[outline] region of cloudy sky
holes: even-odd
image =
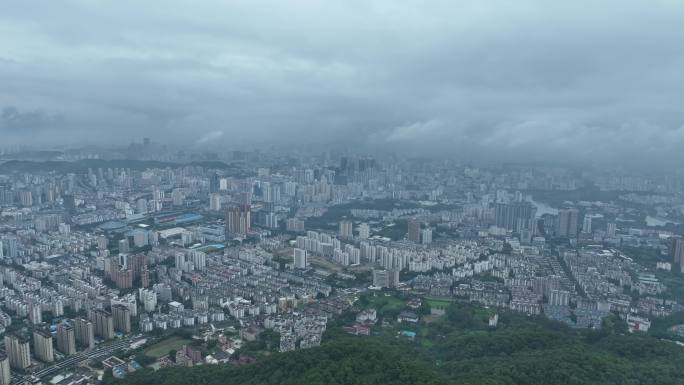
[[[453,155],[467,158],[494,157],[509,160],[567,159],[684,161],[684,4],[680,0],[618,1],[463,1],[361,0],[339,1],[160,1],[28,0],[5,2],[0,13],[0,143],[126,143],[147,136],[161,142],[189,144],[193,146],[260,142],[337,143],[426,154]]]

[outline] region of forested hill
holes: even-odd
[[[379,342],[374,339],[356,339],[346,338],[320,347],[296,352],[277,354],[263,359],[255,364],[241,366],[229,365],[208,365],[185,368],[166,369],[156,372],[148,371],[135,373],[124,382],[130,385],[146,385],[153,384],[176,385],[200,384],[205,385],[253,385],[262,384],[285,385],[324,384],[356,384],[363,385],[388,384],[425,385],[446,383],[439,374],[424,361],[405,354],[399,346]]]
[[[200,384],[204,385],[263,384],[295,385],[324,384],[530,384],[684,384],[684,347],[647,336],[625,335],[624,330],[617,322],[609,324],[600,332],[577,331],[549,321],[507,313],[500,314],[499,328],[489,330],[480,310],[466,305],[454,305],[448,309],[446,316],[430,324],[421,342],[400,339],[392,332],[370,337],[355,337],[343,335],[333,325],[322,347],[261,357],[258,363],[244,366],[226,365],[171,369],[139,371],[123,381],[112,381],[125,385],[165,384],[170,385]]]

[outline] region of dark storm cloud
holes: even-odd
[[[339,141],[373,150],[394,149],[410,153],[515,160],[606,160],[643,159],[674,162],[684,160],[680,149],[684,144],[684,5],[677,1],[583,1],[569,2],[529,1],[366,1],[322,2],[231,1],[99,2],[75,1],[12,2],[0,14],[0,106],[14,106],[25,114],[41,109],[65,116],[67,124],[54,124],[32,140],[43,141],[125,142],[146,135],[164,141],[201,145],[272,141],[298,143]],[[25,140],[15,130],[6,140]]]

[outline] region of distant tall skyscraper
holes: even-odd
[[[71,355],[76,353],[75,340],[75,332],[73,326],[66,322],[61,322],[57,327],[57,347],[59,351],[66,355]]]
[[[588,234],[592,233],[592,217],[586,214],[585,215],[583,219],[582,232],[583,233]]]
[[[297,186],[297,182],[289,181],[284,183],[284,189],[285,195],[292,197],[296,195]]]
[[[34,325],[42,323],[42,312],[41,305],[38,303],[30,303],[28,306],[29,314],[28,312],[29,319],[33,325]]]
[[[370,226],[366,223],[361,223],[358,228],[359,236],[360,239],[366,239],[370,237]]]
[[[181,206],[185,204],[185,192],[181,189],[176,189],[172,190],[172,202],[174,206]]]
[[[211,193],[209,196],[209,204],[210,210],[215,211],[220,211],[221,209],[222,197],[219,193]]]
[[[250,231],[251,225],[251,212],[249,205],[241,205],[239,206],[235,205],[230,207],[226,210],[225,223],[227,233],[235,235],[246,235]]]
[[[133,280],[137,280],[140,278],[142,271],[146,269],[147,265],[146,258],[145,254],[135,254],[127,256],[126,265],[128,269],[130,269],[133,275]]]
[[[558,215],[556,226],[556,236],[564,238],[573,238],[577,236],[578,226],[578,222],[579,210],[572,208],[570,209],[563,209],[559,210]]]
[[[128,238],[129,237],[125,237],[119,241],[118,243],[119,253],[128,253],[130,250],[130,242]]]
[[[353,235],[353,226],[352,222],[347,220],[344,220],[339,222],[339,236],[343,238],[351,238]]]
[[[428,228],[421,230],[421,242],[424,244],[428,244],[432,243],[432,229]]]
[[[494,215],[495,225],[498,227],[517,232],[524,230],[529,230],[534,232],[536,220],[536,208],[531,204],[527,202],[517,202],[513,203],[497,203],[494,208]]]
[[[133,287],[133,274],[132,270],[126,268],[120,267],[122,268],[116,268],[111,271],[111,278],[117,287],[123,289],[129,289]]]
[[[297,248],[294,248],[293,255],[294,253],[294,264],[295,268],[300,269],[305,269],[308,267],[307,254],[306,250]]]
[[[162,190],[160,189],[155,187],[153,190],[153,200],[158,201],[163,201],[165,196],[164,190]]]
[[[260,186],[261,190],[261,197],[262,201],[267,202],[273,202],[273,198],[271,195],[271,186],[270,182],[261,182]]]
[[[118,331],[122,333],[127,334],[131,332],[130,312],[127,306],[121,305],[113,305],[112,308],[113,326],[114,330]]]
[[[209,192],[212,193],[216,193],[220,191],[220,179],[217,173],[214,173],[210,176],[209,181]]]
[[[244,181],[239,184],[239,193],[237,199],[237,203],[242,206],[251,206],[252,201],[253,189],[253,185],[252,181]]]
[[[96,335],[106,340],[114,338],[113,318],[111,313],[101,309],[97,309],[92,312],[92,319],[93,319],[95,335]]]
[[[10,335],[5,335],[4,340],[5,346],[5,350],[9,360],[10,368],[22,370],[27,368],[31,365],[29,341],[11,333]]]
[[[680,237],[673,237],[670,242],[670,246],[669,251],[672,258],[673,264],[680,266],[680,271],[684,273],[684,239]]]
[[[38,328],[33,331],[34,353],[37,359],[44,362],[48,363],[54,361],[54,353],[53,349],[52,336],[49,330],[45,328]]]
[[[32,206],[33,204],[33,194],[31,190],[20,190],[19,193],[20,202],[22,206]]]
[[[305,225],[304,221],[298,218],[288,218],[286,222],[286,229],[287,231],[300,232],[304,231],[305,227]]]
[[[147,269],[146,265],[140,273],[140,286],[144,288],[149,287],[150,283],[150,276],[148,268]]]
[[[407,225],[408,223],[408,239],[413,242],[418,243],[420,243],[421,229],[421,222],[416,219],[413,218],[408,220]]]
[[[63,201],[63,205],[65,212],[65,216],[67,220],[68,224],[70,221],[72,216],[75,214],[76,210],[75,197],[71,194],[67,194],[62,197]]]
[[[611,237],[615,237],[617,228],[615,222],[608,222],[607,225],[606,229],[607,235]]]
[[[17,239],[14,237],[6,237],[8,238],[4,238],[3,243],[6,250],[6,256],[10,258],[15,258],[18,256],[18,252]]]
[[[79,345],[88,349],[92,349],[94,346],[94,327],[93,323],[89,320],[84,318],[79,318],[75,320],[75,334],[76,340]]]
[[[11,375],[9,362],[8,355],[4,352],[0,352],[0,385],[10,385],[11,381]]]

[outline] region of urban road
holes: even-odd
[[[133,344],[145,338],[143,337],[137,337],[133,338],[129,338],[114,342],[98,348],[88,351],[81,352],[68,357],[60,361],[53,365],[40,370],[32,374],[22,376],[13,373],[11,385],[18,385],[30,383],[30,379],[37,377],[40,379],[55,375],[66,369],[77,366],[81,363],[87,360],[97,361],[101,361],[109,357],[116,351],[122,349],[128,349]]]

